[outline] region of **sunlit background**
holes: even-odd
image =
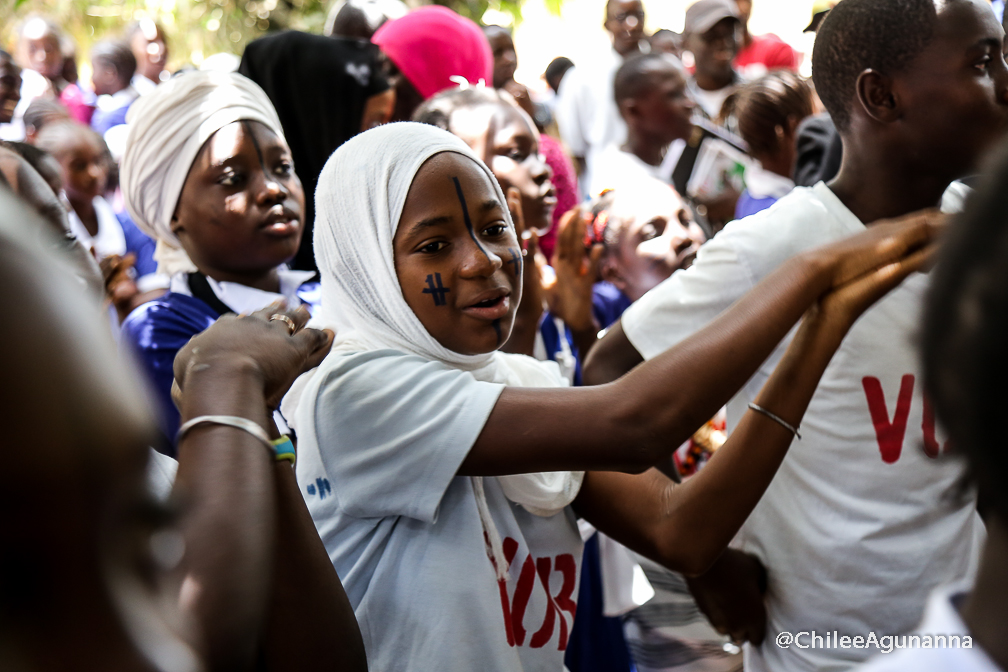
[[[56,21],[76,43],[82,82],[90,81],[89,47],[98,39],[117,37],[132,20],[151,17],[163,25],[169,37],[171,70],[187,64],[200,65],[207,57],[222,51],[240,55],[245,43],[269,31],[291,28],[321,33],[330,0],[0,0],[3,42],[8,50],[13,49],[17,27],[23,18],[33,12],[45,14]],[[516,78],[538,92],[546,87],[540,76],[553,57],[567,56],[576,63],[589,64],[594,55],[609,49],[609,38],[603,27],[605,0],[438,0],[464,14],[484,22],[514,26],[519,65]],[[773,31],[800,52],[810,52],[812,36],[801,33],[810,20],[813,0],[755,0],[750,25],[754,35]],[[661,28],[682,31],[686,7],[694,0],[645,0],[648,33]],[[806,62],[804,73],[811,71]]]

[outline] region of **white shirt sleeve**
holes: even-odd
[[[585,157],[589,148],[589,135],[591,118],[586,107],[591,105],[590,96],[586,96],[586,88],[581,80],[581,72],[575,67],[569,70],[562,80],[558,92],[554,111],[561,138],[573,156],[580,157]]]
[[[319,388],[314,407],[315,429],[320,456],[341,509],[353,517],[407,516],[429,524],[434,523],[442,497],[483,428],[504,386],[478,381],[469,373],[420,357],[384,349],[348,356],[343,363],[328,371]]]
[[[629,307],[621,318],[622,328],[631,343],[645,359],[651,359],[703,328],[756,284],[753,274],[737,250],[732,232],[726,230],[701,247],[693,266],[688,269],[676,272]]]

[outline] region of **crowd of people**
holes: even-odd
[[[984,0],[846,0],[814,3],[811,80],[798,74],[803,55],[776,36],[750,33],[751,0],[696,0],[686,9],[682,33],[648,26],[642,0],[607,0],[603,18],[613,49],[582,63],[558,55],[537,83],[516,81],[518,55],[510,28],[476,23],[441,5],[410,8],[396,0],[339,0],[320,35],[287,30],[249,42],[240,58],[169,68],[170,33],[148,18],[90,46],[90,83],[78,80],[77,49],[53,17],[30,15],[19,26],[11,53],[0,51],[0,278],[13,305],[3,354],[10,431],[0,495],[16,513],[0,524],[0,667],[6,670],[464,670],[614,672],[1008,670],[1008,465],[996,428],[1008,333],[1008,51],[1001,5]]]

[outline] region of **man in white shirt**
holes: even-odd
[[[684,73],[671,56],[656,53],[631,57],[617,70],[614,82],[614,99],[627,128],[626,142],[622,144],[611,144],[600,152],[592,168],[590,193],[597,194],[606,189],[618,189],[625,185],[634,186],[650,176],[671,185],[673,171],[692,130],[691,118],[696,106],[687,92]]]
[[[775,479],[737,538],[737,546],[759,557],[767,567],[766,630],[738,619],[738,588],[727,596],[702,579],[693,583],[694,595],[721,628],[754,642],[746,647],[746,670],[845,670],[879,650],[779,647],[775,640],[780,634],[815,630],[850,635],[907,633],[916,623],[931,588],[969,577],[984,532],[972,502],[955,499],[963,467],[942,456],[947,445],[936,431],[933,411],[924,399],[914,339],[927,278],[917,275],[865,313],[850,332],[825,373],[803,421],[802,438],[785,459]],[[817,89],[844,140],[844,163],[834,182],[797,189],[767,210],[732,224],[701,249],[695,263],[640,299],[590,354],[585,371],[586,383],[604,382],[672,346],[707,323],[787,259],[803,250],[861,232],[868,223],[936,205],[952,180],[975,171],[982,154],[1008,126],[1008,67],[1000,56],[1004,32],[985,1],[963,0],[935,6],[932,0],[845,0],[827,17],[817,38],[813,74]],[[728,406],[729,428],[733,427],[778,362],[784,343]]]
[[[699,0],[687,9],[683,34],[685,49],[693,55],[695,71],[689,82],[690,93],[699,105],[703,115],[712,120],[718,120],[724,102],[736,89],[741,80],[732,63],[738,52],[737,32],[741,24],[737,8],[733,0]]]
[[[616,71],[625,58],[640,52],[644,34],[645,13],[640,0],[608,0],[606,7],[606,29],[612,37],[614,47],[595,63],[585,63],[570,70],[562,79],[558,92],[555,114],[562,139],[578,164],[583,191],[591,185],[590,173],[594,155],[612,143],[621,144],[626,137],[626,128],[617,108],[613,95],[613,81]]]

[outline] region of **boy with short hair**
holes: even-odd
[[[648,54],[628,58],[617,71],[614,82],[614,98],[627,129],[626,142],[621,145],[614,143],[605,148],[599,155],[589,188],[592,195],[600,194],[605,189],[619,189],[625,185],[634,185],[646,178],[658,179],[670,185],[672,181],[672,174],[692,129],[691,117],[697,107],[688,94],[684,74],[671,57],[663,54]]]
[[[124,43],[106,40],[95,44],[91,52],[93,72],[92,78],[94,91],[98,96],[97,107],[91,121],[91,127],[103,136],[113,126],[124,124],[127,111],[139,94],[130,83],[137,69],[137,61],[129,46]]]
[[[780,647],[774,641],[779,633],[813,631],[849,636],[906,632],[916,624],[931,588],[969,577],[984,532],[972,499],[955,500],[964,469],[941,455],[948,446],[936,431],[933,412],[923,396],[914,338],[927,277],[914,277],[865,314],[851,330],[826,371],[804,419],[802,435],[736,540],[767,567],[766,634],[737,613],[754,605],[739,602],[737,588],[728,597],[704,578],[692,583],[699,602],[726,632],[743,633],[759,645],[747,645],[746,670],[844,669],[879,651],[870,649]],[[670,347],[704,325],[784,261],[808,247],[850,236],[879,219],[938,205],[951,181],[975,171],[982,153],[1008,126],[1008,66],[1000,55],[1005,33],[984,0],[955,0],[935,5],[934,0],[844,0],[824,20],[815,46],[813,75],[816,87],[844,140],[844,162],[835,181],[793,191],[770,209],[732,224],[702,249],[690,270],[678,273],[633,305],[590,355],[584,378],[599,384]],[[780,348],[728,406],[729,428],[735,424],[779,360]]]

